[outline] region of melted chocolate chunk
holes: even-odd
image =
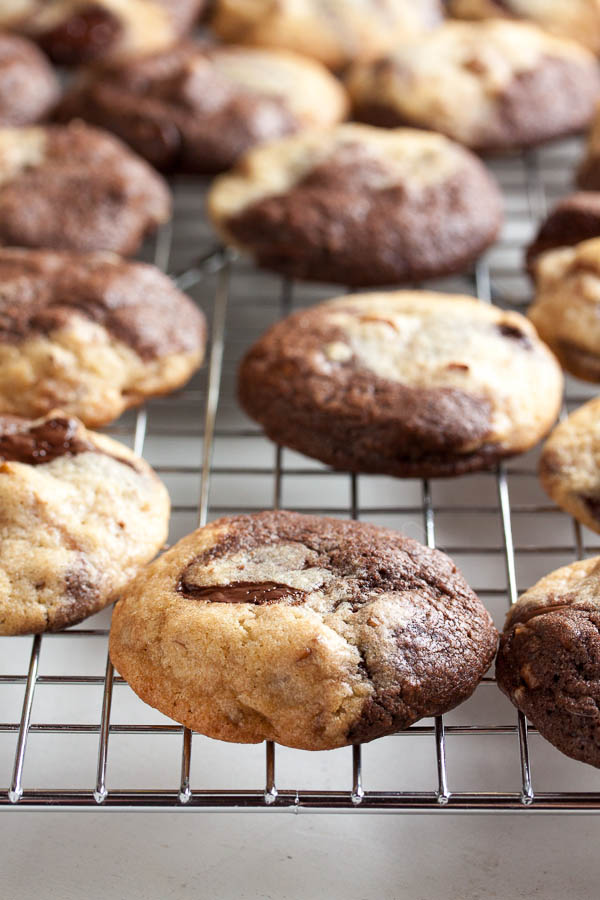
[[[473,57],[463,62],[462,67],[466,70],[471,72],[477,75],[484,75],[487,70],[486,63],[482,60],[474,56]]]
[[[280,510],[253,515],[241,515],[229,518],[231,529],[210,548],[195,558],[182,574],[178,587],[179,592],[197,597],[197,591],[208,593],[223,589],[222,585],[199,586],[187,583],[186,576],[190,566],[204,566],[234,554],[250,554],[258,548],[272,547],[284,543],[301,544],[314,554],[309,565],[351,580],[352,592],[344,595],[343,601],[358,606],[366,603],[372,594],[400,590],[417,592],[428,591],[432,584],[440,594],[450,596],[455,588],[454,583],[457,570],[439,554],[434,554],[409,538],[362,523],[357,528],[357,523],[295,514]],[[245,590],[270,586],[284,588],[287,595],[305,595],[303,591],[272,582],[235,582],[225,588],[242,585]]]
[[[507,12],[516,17],[520,17],[520,15],[514,8],[514,4],[509,0],[493,0],[494,5],[503,11]]]
[[[50,462],[63,455],[73,456],[85,452],[95,452],[96,448],[93,444],[81,438],[78,434],[78,422],[74,419],[59,417],[44,420],[40,424],[34,425],[27,421],[2,417],[0,421],[0,458],[4,461],[11,461],[34,465]]]
[[[527,265],[530,269],[539,255],[549,250],[559,247],[572,246],[586,240],[600,236],[600,193],[592,192],[578,192],[567,197],[556,206],[541,226],[535,239],[528,248],[526,258]]]
[[[137,462],[105,452],[79,434],[80,424],[77,419],[59,416],[45,419],[35,425],[29,420],[9,415],[0,417],[0,462],[18,462],[34,466],[51,462],[62,456],[73,456],[87,452],[93,452],[110,458],[139,472]]]
[[[582,497],[584,503],[593,518],[600,522],[600,496],[587,495]]]
[[[269,605],[285,601],[290,605],[297,605],[303,602],[306,596],[305,592],[286,585],[270,581],[260,582],[233,582],[229,584],[200,586],[182,580],[178,586],[178,591],[190,599],[201,599],[212,602],[237,604],[246,603],[257,605]]]
[[[532,344],[528,336],[518,327],[507,323],[502,323],[497,326],[499,331],[503,336],[518,342],[522,344],[525,348],[530,349],[532,348]]]

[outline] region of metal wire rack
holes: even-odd
[[[193,734],[144,706],[114,672],[106,651],[109,610],[78,626],[56,635],[0,639],[0,806],[13,811],[39,809],[384,812],[590,812],[600,810],[600,774],[565,758],[543,741],[501,695],[489,674],[470,701],[457,710],[368,745],[312,755],[266,744],[264,748],[224,745]],[[506,605],[515,602],[519,591],[556,566],[599,551],[598,540],[553,506],[537,487],[534,452],[487,473],[450,480],[415,482],[337,473],[269,443],[237,410],[234,398],[235,367],[242,350],[272,322],[295,306],[315,302],[340,292],[330,287],[293,284],[261,273],[214,245],[202,215],[203,185],[183,177],[174,181],[176,217],[145,253],[165,270],[179,273],[177,280],[203,307],[212,323],[208,365],[184,390],[125,417],[109,430],[145,455],[169,485],[173,503],[172,541],[216,515],[275,506],[366,519],[406,530],[432,547],[437,543],[454,556],[501,625]],[[572,140],[523,156],[491,162],[506,195],[507,223],[501,240],[469,276],[426,286],[476,294],[482,301],[523,309],[531,293],[521,265],[522,249],[549,203],[567,190],[580,145]],[[595,392],[579,383],[569,382],[564,409],[575,407]]]

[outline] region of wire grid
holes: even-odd
[[[534,790],[530,745],[538,733],[498,694],[493,676],[487,675],[475,694],[486,718],[481,724],[469,709],[465,722],[453,714],[421,723],[364,748],[387,748],[373,768],[382,787],[363,786],[363,748],[359,745],[325,755],[335,761],[335,779],[344,784],[333,790],[315,762],[325,754],[294,753],[292,779],[303,778],[292,787],[277,787],[276,760],[290,751],[268,742],[263,749],[237,746],[238,760],[262,753],[263,775],[254,788],[211,785],[220,758],[228,749],[167,720],[147,722],[149,709],[143,705],[142,721],[114,722],[114,690],[132,692],[114,672],[106,651],[107,616],[98,628],[95,618],[61,634],[32,637],[26,672],[0,674],[0,687],[14,686],[21,692],[21,715],[0,724],[0,735],[13,739],[1,779],[0,804],[9,809],[124,809],[348,811],[525,812],[588,812],[600,810],[600,782],[594,770],[565,759],[539,737],[534,758],[566,787]],[[535,577],[517,584],[517,558],[540,560],[536,577],[574,558],[600,550],[575,521],[567,525],[571,535],[564,539],[566,516],[547,501],[530,498],[532,482],[537,487],[534,455],[520,458],[489,473],[448,481],[403,482],[338,473],[267,443],[253,424],[241,419],[232,399],[235,364],[242,350],[272,321],[298,304],[315,302],[340,290],[296,284],[259,274],[221,248],[210,247],[210,235],[200,217],[202,189],[198,182],[180,178],[175,184],[176,214],[173,225],[161,230],[150,254],[162,269],[179,272],[177,283],[196,295],[213,321],[207,369],[177,396],[152,403],[110,429],[111,434],[131,439],[136,453],[144,453],[147,435],[168,435],[178,443],[199,436],[198,456],[153,463],[163,478],[196,478],[197,500],[190,504],[187,487],[181,503],[176,489],[173,509],[182,533],[219,515],[285,505],[299,510],[368,519],[395,526],[397,519],[433,548],[439,523],[445,516],[443,548],[456,557],[466,554],[475,566],[471,581],[483,599],[499,604],[496,618],[501,625],[502,612]],[[508,223],[500,243],[467,278],[434,283],[435,288],[473,292],[483,301],[523,309],[531,291],[521,272],[521,250],[550,201],[565,191],[579,144],[566,142],[536,153],[491,163],[505,191]],[[150,781],[132,788],[111,785],[109,754],[119,736],[144,741],[164,734],[176,742],[178,763],[165,768],[161,754],[157,756],[165,789]],[[32,742],[54,734],[71,744],[79,735],[93,738],[88,755],[94,761],[95,781],[80,788],[71,786],[65,755],[66,786],[38,762],[28,778],[27,753]],[[47,687],[64,692],[89,686],[101,691],[88,722],[33,721],[36,689]],[[408,766],[410,738],[426,739],[416,754],[435,763],[422,790],[409,783],[398,790],[397,766]],[[559,539],[539,543],[536,529],[514,543],[513,521],[542,517],[561,524]],[[67,671],[54,675],[40,672],[41,647],[64,641]],[[449,772],[447,741],[452,738],[451,758],[466,761],[462,779],[479,766],[480,789],[457,789]],[[79,674],[70,664],[99,643],[105,656],[104,674]],[[478,517],[497,517],[499,546],[477,543]],[[497,791],[488,787],[499,759],[505,761],[511,784]],[[591,390],[571,382],[565,410],[588,399]],[[503,559],[504,576],[494,569],[478,582],[491,556]],[[202,774],[202,787],[194,786],[192,746]],[[517,500],[511,511],[509,488],[514,481]],[[2,656],[16,638],[2,638]],[[131,777],[136,763],[130,758],[124,772]],[[340,481],[346,484],[345,500],[340,502]],[[235,485],[242,479],[246,488],[238,494]]]

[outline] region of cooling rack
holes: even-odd
[[[273,745],[239,746],[212,741],[179,726],[143,704],[114,672],[107,656],[108,610],[61,634],[0,639],[0,806],[12,811],[41,809],[380,812],[590,812],[600,810],[600,773],[558,754],[500,694],[490,673],[470,700],[448,715],[427,721],[371,744],[322,753],[293,751]],[[297,284],[262,273],[217,245],[203,216],[203,183],[181,177],[174,180],[175,218],[141,254],[171,273],[204,309],[212,327],[207,365],[184,390],[126,415],[107,431],[144,454],[168,485],[173,503],[170,542],[219,515],[274,506],[367,520],[397,528],[452,554],[501,626],[507,606],[540,576],[576,558],[600,552],[599,539],[572,521],[543,495],[537,481],[535,451],[486,473],[451,480],[406,481],[333,472],[313,461],[271,445],[235,405],[235,370],[243,350],[270,324],[293,308],[313,303],[341,292],[330,286]],[[522,251],[549,204],[568,190],[580,144],[568,140],[529,154],[490,162],[504,191],[507,219],[501,239],[468,276],[429,283],[427,287],[475,294],[483,301],[524,309],[532,291],[522,271]],[[569,380],[565,400],[565,413],[595,394],[593,388]]]

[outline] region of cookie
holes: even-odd
[[[600,636],[600,557],[595,557],[560,568],[543,578],[523,595],[509,613],[501,640],[496,665],[496,676],[499,687],[528,718],[544,737],[567,756],[600,767]]]
[[[0,129],[0,245],[83,251],[108,250],[127,255],[135,253],[145,236],[169,219],[171,210],[170,194],[163,179],[112,135],[75,121],[67,126],[39,126]]]
[[[216,33],[227,42],[288,49],[317,59],[334,69],[341,68],[353,60],[375,58],[393,47],[398,40],[407,36],[415,36],[438,25],[442,16],[439,0],[278,0],[277,4],[269,0],[255,0],[251,3],[240,0],[216,0],[211,24]]]
[[[595,103],[600,95],[600,76],[596,58],[588,51],[573,42],[558,39],[529,24],[492,20],[488,22],[450,22],[420,39],[398,43],[390,56],[353,67],[346,79],[357,118],[368,123],[388,127],[409,125],[438,131],[478,151],[505,151],[533,145],[584,129],[592,118]]]
[[[27,125],[46,118],[58,100],[59,92],[58,81],[50,65],[44,56],[33,43],[21,37],[0,32],[0,127]]]
[[[448,556],[392,531],[367,524],[284,512],[266,512],[220,519],[184,538],[148,568],[124,591],[113,616],[109,651],[116,668],[143,700],[189,727],[211,737],[232,742],[253,743],[269,740],[300,749],[323,750],[374,739],[409,726],[420,718],[444,713],[469,697],[490,665],[496,646],[496,632],[489,615]]]
[[[220,171],[231,167],[242,153],[254,144],[312,127],[334,125],[346,116],[348,104],[346,94],[337,80],[318,63],[287,52],[249,48],[196,46],[190,44],[119,66],[107,67],[88,76],[65,99],[59,111],[61,120],[79,117],[113,131],[159,169],[205,173]]]
[[[54,61],[63,65],[74,65],[95,62],[99,60],[128,58],[158,51],[171,46],[189,30],[205,4],[205,0],[17,0],[17,4],[9,3],[8,8],[0,10],[0,27],[16,28],[37,41]]]
[[[249,350],[240,366],[238,385],[240,404],[274,441],[341,470],[409,477],[449,476],[489,468],[501,459],[530,449],[553,426],[562,400],[562,376],[558,365],[525,317],[484,304],[473,298],[417,291],[347,296],[298,312],[277,323]]]
[[[169,494],[147,463],[124,446],[106,436],[87,431],[79,421],[57,411],[35,421],[0,415],[0,635],[57,631],[78,622],[112,602],[129,579],[154,556],[166,539],[169,515]]]
[[[562,37],[577,41],[596,53],[600,53],[600,3],[596,0],[447,0],[449,12],[454,16],[470,19],[481,19],[505,17],[520,18],[530,20],[545,30]]]
[[[600,398],[594,398],[580,407],[556,427],[545,444],[540,458],[539,473],[542,486],[555,503],[591,530],[600,532]]]
[[[350,123],[327,131],[302,134],[256,147],[243,156],[235,170],[218,178],[208,196],[209,215],[226,242],[250,253],[261,266],[292,277],[360,286],[404,283],[465,270],[495,239],[502,221],[502,200],[492,176],[475,156],[440,135],[405,129],[389,131]]]
[[[583,190],[594,191],[600,191],[600,104],[596,108],[591,127],[587,138],[585,152],[582,160],[577,169],[576,176],[577,185]]]
[[[146,397],[169,392],[184,384],[202,361],[206,331],[204,317],[191,300],[176,289],[170,279],[153,266],[127,261],[111,254],[80,254],[0,248],[0,413],[36,418],[59,406],[67,414],[77,416],[88,425],[106,424],[119,416],[126,408],[141,403]]]
[[[540,256],[534,266],[536,292],[533,305],[529,308],[528,315],[544,341],[549,345],[565,369],[572,374],[587,381],[600,382],[600,237],[573,246],[547,252]]]
[[[572,246],[595,237],[600,237],[600,192],[588,192],[582,191],[571,194],[560,200],[541,225],[534,240],[526,250],[526,266],[531,270],[542,253],[561,247]]]

